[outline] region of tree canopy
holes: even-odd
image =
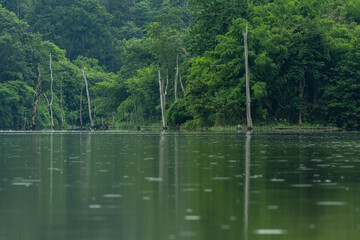
[[[205,127],[216,125],[235,125],[246,121],[245,79],[243,33],[246,23],[249,27],[248,40],[252,112],[254,125],[279,123],[294,124],[308,123],[342,127],[349,129],[360,129],[360,60],[360,0],[305,0],[249,0],[245,1],[223,0],[189,0],[185,1],[169,0],[144,1],[92,0],[20,0],[16,1],[0,0],[0,129],[28,129],[33,99],[38,78],[38,65],[41,73],[41,95],[35,125],[37,129],[48,128],[50,124],[50,115],[45,96],[50,96],[50,90],[54,91],[54,103],[53,108],[55,125],[59,128],[63,121],[66,128],[85,126],[89,124],[87,103],[81,69],[83,62],[89,86],[93,117],[97,127],[104,124],[110,125],[110,117],[118,124],[140,125],[160,122],[161,115],[157,74],[159,70],[167,88],[166,107],[169,126]],[[52,66],[54,83],[51,90],[49,60],[50,53],[53,60]]]

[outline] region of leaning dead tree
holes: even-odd
[[[162,80],[160,70],[158,70],[158,74],[159,88],[160,95],[161,111],[162,116],[163,130],[166,130],[167,128],[165,112],[166,99],[167,89],[167,85],[164,92],[164,81]]]
[[[244,41],[244,45],[245,63],[246,83],[246,108],[247,122],[247,126],[248,130],[252,130],[253,127],[251,115],[250,94],[250,76],[248,64],[248,47],[247,42],[248,28],[248,24],[246,24],[246,29],[245,33],[243,30]]]
[[[85,82],[85,86],[86,90],[88,103],[89,117],[91,125],[91,129],[95,128],[94,127],[94,123],[91,114],[92,116],[91,111],[91,105],[89,92],[88,88],[88,84],[84,68],[84,62],[82,62],[82,74]]]
[[[35,96],[34,98],[32,112],[30,124],[29,128],[31,131],[35,122],[35,118],[37,106],[40,97],[41,91],[41,79],[40,64],[38,67],[38,82],[36,88]]]
[[[53,103],[53,74],[52,65],[52,61],[51,52],[50,55],[50,62],[49,66],[50,70],[51,84],[50,88],[51,92],[51,98],[50,103],[46,95],[44,94],[46,100],[50,110],[51,122],[51,129],[53,132],[54,128],[53,111],[52,105]]]

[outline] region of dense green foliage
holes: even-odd
[[[243,35],[245,24],[250,25],[248,38],[253,124],[290,123],[306,122],[312,124],[332,125],[352,129],[360,129],[360,9],[360,0],[289,0],[250,0],[246,1],[222,0],[211,1],[197,0],[180,1],[172,0],[141,1],[89,0],[68,1],[22,0],[16,1],[0,0],[0,129],[28,129],[37,79],[40,64],[41,95],[36,118],[36,129],[50,127],[50,115],[45,96],[50,99],[51,92],[49,58],[51,53],[53,61],[54,123],[59,129],[64,115],[65,128],[89,124],[88,104],[81,69],[83,61],[89,85],[93,117],[97,126],[108,125],[113,121],[139,125],[160,122],[161,116],[158,77],[159,70],[166,87],[166,102],[168,125],[173,126],[185,125],[192,127],[245,123],[245,81]],[[80,101],[82,114],[80,119]]]

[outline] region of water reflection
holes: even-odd
[[[360,139],[356,134],[342,138],[337,135],[288,134],[280,135],[249,133],[245,134],[203,133],[198,134],[188,133],[52,133],[13,134],[0,134],[0,239],[90,239],[155,239],[197,239],[201,240],[234,239],[256,240],[261,239],[334,239],[356,239],[360,232],[359,172],[360,166],[357,146],[360,146]]]
[[[247,131],[246,135],[245,148],[245,176],[244,195],[244,240],[248,240],[249,216],[249,201],[250,181],[250,157],[251,153],[250,151],[251,135],[251,131]]]

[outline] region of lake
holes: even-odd
[[[360,235],[360,134],[345,132],[299,132],[205,133],[113,132],[20,132],[16,133],[0,132],[0,239],[39,240],[57,239],[78,240],[162,240],[183,239],[206,240],[230,240],[234,239],[255,240],[259,239],[294,240],[312,239],[323,240],[357,239]]]

